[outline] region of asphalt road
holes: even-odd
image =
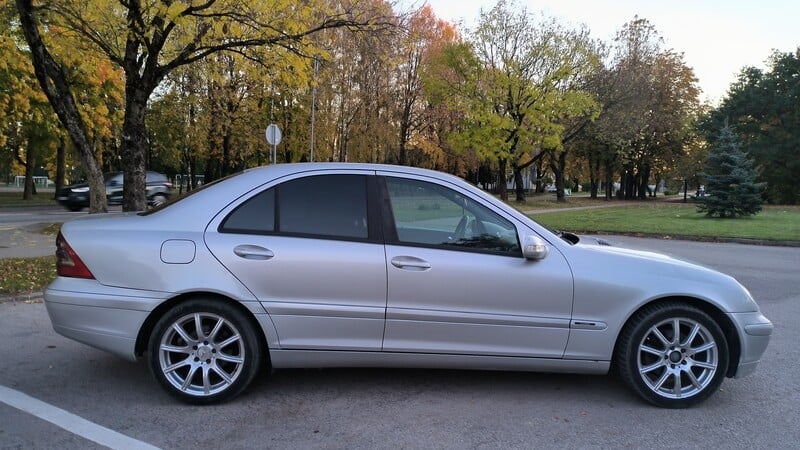
[[[612,377],[518,373],[423,370],[287,370],[264,376],[243,396],[226,404],[206,408],[181,405],[163,393],[149,374],[145,364],[128,362],[55,335],[42,304],[0,303],[0,386],[22,393],[136,440],[135,444],[171,448],[671,448],[797,448],[800,442],[800,387],[796,375],[800,337],[800,249],[628,238],[604,237],[614,243],[666,252],[711,266],[735,276],[749,288],[776,327],[772,341],[755,375],[726,382],[710,400],[690,410],[663,410],[646,405]],[[4,403],[11,395],[0,389],[0,448],[99,448],[98,444]],[[132,447],[130,441],[112,441],[112,446]]]

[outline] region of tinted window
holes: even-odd
[[[117,185],[121,186],[123,183],[123,175],[120,171],[120,173],[108,173],[104,175],[104,180],[107,185],[115,186]]]
[[[274,232],[348,238],[368,238],[366,177],[358,175],[326,175],[307,177],[289,181],[255,195],[237,208],[224,220],[220,228],[220,232],[249,233],[261,234]]]
[[[402,243],[439,246],[505,253],[516,255],[520,254],[516,230],[512,223],[492,211],[455,191],[436,184],[414,180],[395,178],[386,178],[387,185],[398,241]]]
[[[270,189],[254,196],[241,205],[232,213],[227,217],[220,227],[220,231],[227,232],[249,233],[258,234],[271,232],[275,230],[275,189]]]
[[[278,231],[282,233],[291,233],[348,238],[368,238],[366,177],[359,175],[325,175],[307,177],[288,181],[278,186],[278,223]]]

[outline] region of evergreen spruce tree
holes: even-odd
[[[755,183],[757,173],[752,164],[740,147],[738,138],[731,128],[726,126],[721,131],[718,139],[710,149],[704,172],[700,175],[705,181],[705,197],[699,198],[698,211],[703,212],[709,217],[733,218],[753,215],[760,211],[763,201],[761,195],[766,183]]]

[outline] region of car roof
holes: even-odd
[[[417,175],[452,181],[457,180],[464,182],[460,178],[441,172],[432,170],[400,165],[361,163],[331,162],[323,162],[319,163],[293,163],[262,166],[245,170],[243,174],[250,177],[265,179],[273,179],[288,175],[306,172],[320,172],[342,170],[360,170],[392,172]]]

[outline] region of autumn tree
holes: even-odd
[[[0,88],[0,147],[6,156],[7,171],[15,162],[24,168],[25,175],[23,199],[31,199],[35,189],[33,177],[34,171],[45,157],[44,152],[53,147],[58,138],[56,121],[44,95],[38,88],[33,70],[24,52],[18,45],[18,37],[5,20],[0,35]],[[7,11],[2,9],[0,15],[7,16]]]
[[[130,0],[118,4],[104,0],[77,1],[67,0],[47,3],[35,9],[31,0],[16,0],[27,40],[35,55],[42,55],[39,67],[55,69],[60,65],[48,54],[48,45],[42,40],[39,13],[43,14],[54,24],[68,30],[85,44],[86,52],[99,52],[123,70],[125,77],[125,109],[120,150],[125,176],[123,210],[139,210],[145,207],[145,160],[147,148],[145,115],[147,103],[154,91],[171,71],[221,52],[232,52],[255,58],[254,49],[278,47],[300,54],[310,53],[308,36],[321,30],[344,27],[361,29],[376,23],[358,15],[361,10],[353,7],[359,2],[331,2],[319,0],[298,4],[281,0],[245,3],[233,0],[173,2],[153,0]],[[71,96],[69,83],[58,83],[62,86],[47,96],[53,104],[66,103]],[[71,119],[69,128],[80,129],[81,123]],[[88,143],[76,142],[77,147],[89,149]],[[44,86],[51,82],[46,75],[40,81]],[[66,122],[71,118],[58,114],[62,121]]]
[[[658,178],[670,171],[684,154],[691,139],[692,124],[699,111],[698,90],[693,72],[684,62],[681,54],[663,48],[663,42],[654,26],[645,19],[635,17],[632,21],[625,24],[615,37],[606,66],[596,74],[590,88],[602,106],[602,112],[596,121],[584,129],[582,156],[590,163],[594,197],[601,177],[606,185],[606,198],[610,200],[613,183],[613,171],[619,170],[620,197],[630,199],[647,197],[651,178]]]
[[[479,64],[470,45],[457,36],[438,42],[431,48],[422,71],[423,89],[431,123],[423,132],[426,140],[444,156],[444,164],[449,172],[470,178],[476,183],[493,184],[497,179],[488,175],[480,177],[481,167],[487,167],[486,160],[482,155],[488,153],[488,143],[473,141],[470,131],[477,128],[474,120],[477,115],[471,109],[470,93],[476,85],[476,75],[479,70]]]
[[[537,20],[523,8],[518,10],[515,4],[501,0],[490,11],[482,13],[477,27],[471,35],[471,42],[478,65],[470,98],[475,129],[470,131],[472,142],[482,142],[486,152],[485,156],[497,162],[499,173],[497,188],[501,197],[507,200],[506,173],[510,164],[515,177],[517,201],[525,201],[520,171],[531,160],[522,156],[541,149],[562,149],[563,120],[589,113],[597,107],[590,95],[577,89],[574,81],[593,69],[598,60],[586,30],[572,30],[564,27],[554,20],[545,18]]]
[[[399,41],[396,47],[398,75],[395,90],[395,106],[399,123],[399,146],[396,161],[401,164],[408,164],[411,160],[408,154],[410,144],[433,159],[437,159],[437,155],[441,155],[439,145],[430,139],[431,133],[423,133],[431,124],[433,110],[426,100],[424,89],[424,67],[428,64],[444,43],[456,41],[457,35],[453,25],[437,18],[428,5],[411,13],[403,27],[404,32],[399,35]]]
[[[116,140],[122,121],[122,96],[123,86],[120,73],[106,60],[89,55],[82,55],[75,51],[74,42],[59,39],[46,53],[34,55],[22,35],[23,30],[12,6],[8,5],[1,10],[9,20],[3,22],[6,27],[2,29],[3,51],[8,51],[5,68],[9,77],[4,93],[14,100],[12,110],[19,118],[3,122],[9,125],[16,124],[23,133],[15,135],[26,139],[17,142],[18,153],[24,152],[25,166],[49,167],[51,176],[55,171],[56,188],[60,188],[66,177],[66,164],[71,155],[70,137],[60,125],[46,94],[68,82],[75,88],[76,96],[70,99],[72,107],[65,103],[55,110],[82,124],[82,135],[91,150],[86,156],[99,168],[104,157],[111,163],[116,155]],[[60,61],[60,66],[48,66],[35,70],[31,63],[33,55],[45,61]],[[105,190],[101,189],[101,195],[95,199],[94,211],[105,211]],[[51,25],[48,29],[49,35],[63,35],[63,30]],[[40,74],[47,83],[44,92],[39,81]],[[29,195],[32,185],[29,181],[25,196]],[[31,176],[33,170],[29,168],[25,171]],[[54,83],[59,78],[61,84]]]
[[[45,44],[40,31],[40,25],[31,0],[17,0],[16,5],[19,12],[20,24],[30,51],[30,56],[38,82],[78,151],[80,158],[89,177],[90,193],[90,212],[104,212],[108,209],[102,173],[95,155],[95,149],[73,94],[68,73],[64,65],[58,62],[56,54],[49,50]]]

